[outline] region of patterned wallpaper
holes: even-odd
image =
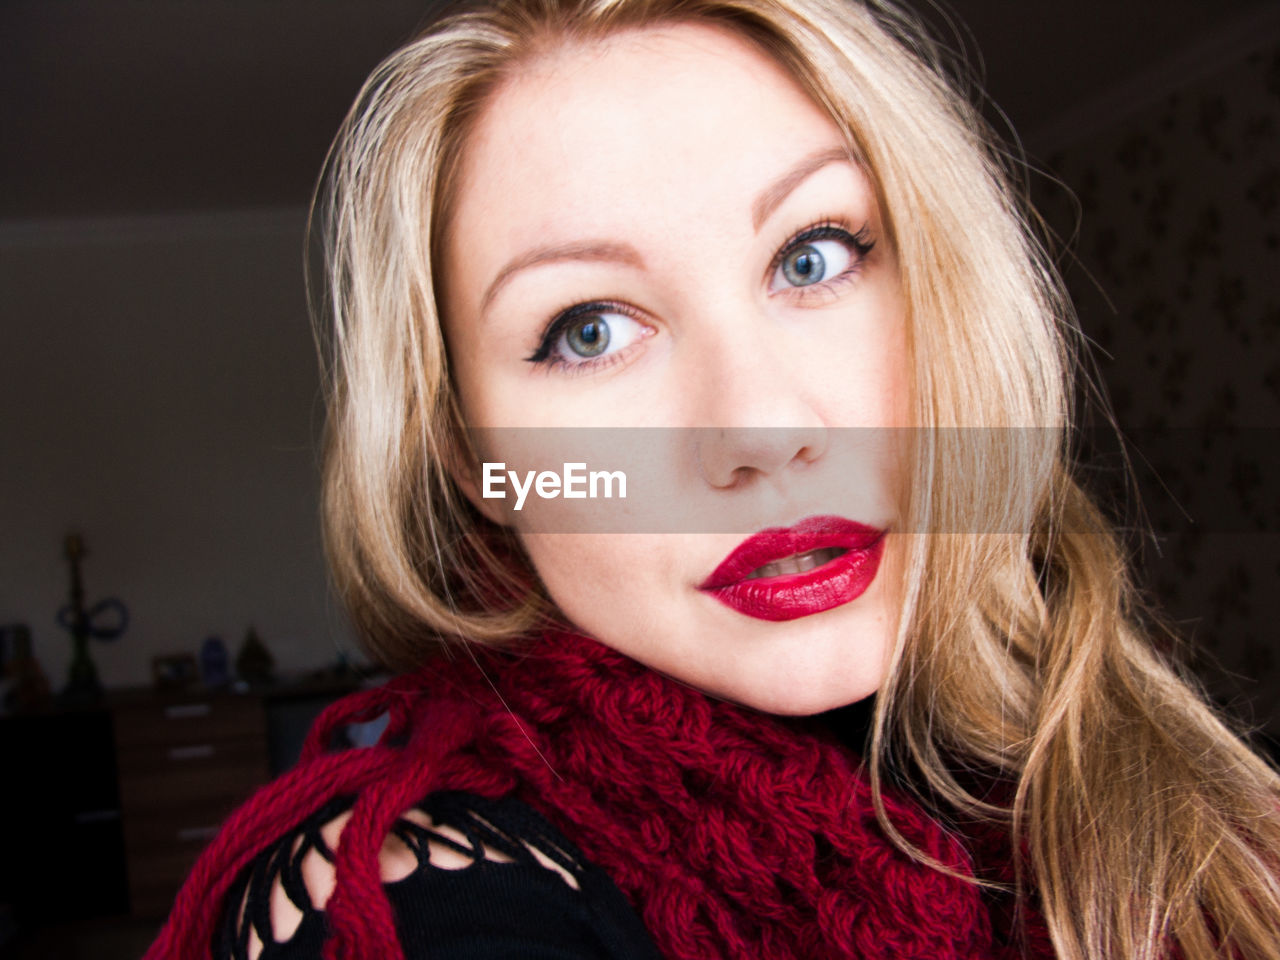
[[[1062,264],[1116,418],[1126,436],[1139,496],[1125,496],[1116,445],[1104,430],[1089,431],[1099,448],[1084,470],[1086,481],[1108,497],[1114,512],[1128,528],[1146,586],[1189,641],[1193,661],[1214,692],[1246,720],[1280,736],[1280,44],[1273,44],[1208,77],[1197,80],[1103,133],[1055,152],[1045,164],[1076,196],[1047,181],[1037,184],[1037,205],[1060,237],[1070,238],[1079,222],[1074,261]],[[1154,527],[1154,537],[1141,535],[1144,522]]]

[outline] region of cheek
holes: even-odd
[[[642,599],[663,596],[673,586],[663,580],[660,571],[671,568],[672,564],[659,562],[663,554],[655,552],[662,539],[638,534],[523,534],[521,541],[540,578],[560,611],[582,630],[597,636],[608,636],[617,623],[632,623],[645,616],[648,605]]]
[[[867,383],[873,384],[879,407],[876,417],[878,424],[891,427],[908,426],[909,398],[908,394],[909,372],[909,359],[907,343],[907,320],[905,310],[895,288],[884,291],[879,312],[883,320],[875,326],[874,336],[870,338],[863,355],[867,360]]]
[[[870,295],[847,313],[835,311],[815,319],[807,341],[798,344],[795,362],[811,386],[810,400],[828,425],[847,427],[897,427],[909,425],[909,360],[906,313],[895,286],[887,283],[873,288]]]
[[[907,322],[904,314],[898,313],[898,320],[887,333],[884,349],[887,359],[883,379],[886,402],[883,422],[892,427],[913,426],[911,411],[910,371],[911,363],[907,342]]]
[[[911,426],[910,407],[911,360],[908,342],[909,319],[906,305],[896,280],[888,284],[882,294],[883,301],[881,309],[886,320],[881,326],[881,342],[880,349],[885,359],[882,375],[882,386],[886,396],[885,423],[893,427]]]
[[[464,422],[469,426],[481,426],[493,422],[495,400],[491,386],[492,377],[485,373],[485,357],[481,348],[475,341],[474,333],[465,325],[442,319],[445,346],[450,378],[456,394]]]
[[[568,425],[575,422],[575,416],[580,417],[579,406],[553,389],[546,373],[524,360],[537,344],[526,343],[522,331],[502,329],[482,335],[466,325],[445,322],[446,346],[450,373],[465,424],[475,428],[530,428]]]

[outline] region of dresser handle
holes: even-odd
[[[213,756],[215,752],[214,746],[209,744],[197,745],[170,748],[167,752],[169,759],[175,761],[182,761],[200,759],[206,759]]]
[[[200,827],[181,828],[177,832],[177,839],[182,842],[205,841],[212,839],[218,832],[218,826],[206,826]]]
[[[169,706],[164,709],[164,716],[169,719],[185,719],[209,716],[212,706],[208,703],[194,703]]]

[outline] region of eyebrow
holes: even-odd
[[[635,248],[628,244],[605,241],[586,241],[536,248],[508,262],[492,281],[482,298],[480,307],[482,314],[492,301],[501,287],[516,273],[527,268],[548,263],[565,261],[612,262],[642,268],[643,259]]]
[[[772,213],[802,182],[822,168],[834,162],[852,163],[849,151],[843,147],[834,147],[821,150],[810,155],[803,159],[790,170],[763,190],[752,205],[752,217],[753,229],[757,232]]]
[[[635,248],[629,244],[607,241],[578,241],[562,244],[535,248],[509,261],[498,273],[485,291],[480,304],[480,312],[484,313],[502,287],[517,273],[528,268],[551,263],[568,261],[617,263],[643,269],[643,259]],[[757,231],[782,202],[805,180],[823,167],[835,162],[851,162],[849,151],[841,146],[821,150],[806,157],[760,192],[751,207],[753,229]]]

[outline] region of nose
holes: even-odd
[[[698,390],[689,393],[698,407],[692,412],[700,426],[694,430],[695,456],[703,479],[713,487],[727,489],[750,482],[753,477],[778,475],[790,467],[813,463],[826,453],[829,430],[805,387],[802,362],[791,364],[785,350],[765,337],[746,337],[746,324],[739,324],[736,334],[704,349],[698,363]]]
[[[810,463],[820,458],[826,448],[825,427],[782,427],[705,428],[698,431],[697,454],[700,471],[707,483],[716,488],[728,489],[745,483],[754,475],[776,475],[792,463]]]

